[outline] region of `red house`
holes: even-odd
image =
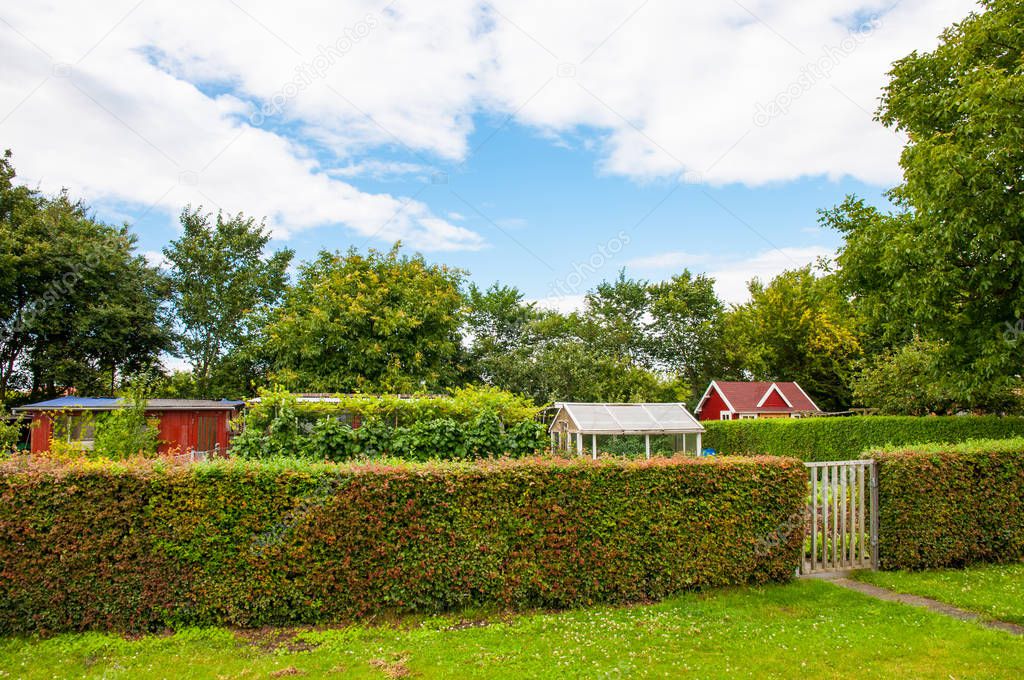
[[[694,411],[700,420],[722,420],[791,417],[820,414],[822,412],[796,382],[758,382],[712,381]]]
[[[147,401],[146,416],[159,420],[160,454],[199,452],[226,451],[229,443],[229,423],[245,403],[236,401],[152,399]],[[93,436],[92,419],[85,416],[99,414],[122,408],[123,403],[121,399],[66,396],[13,409],[14,412],[30,414],[32,420],[31,441],[31,453],[43,453],[49,451],[55,421],[61,418],[67,427],[61,429],[68,437],[81,442],[85,448],[91,448]]]

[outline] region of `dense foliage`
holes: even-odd
[[[507,285],[466,286],[466,273],[400,250],[321,252],[286,282],[290,250],[265,257],[269,232],[254,218],[205,215],[186,207],[182,235],[165,250],[171,268],[165,274],[145,265],[128,230],[99,223],[64,193],[49,198],[17,184],[9,155],[0,162],[0,401],[57,394],[72,386],[80,394],[113,392],[132,372],[164,373],[156,361],[177,331],[177,348],[190,362],[192,371],[165,376],[155,390],[161,396],[249,396],[254,388],[280,383],[296,391],[441,392],[466,383],[490,385],[527,396],[538,405],[556,401],[695,401],[711,379],[795,380],[827,411],[867,406],[891,415],[1022,412],[1024,345],[1024,108],[1024,7],[1014,0],[983,0],[983,10],[946,30],[932,52],[910,54],[894,64],[877,114],[881,123],[908,137],[901,160],[905,181],[887,194],[896,209],[885,211],[853,196],[820,214],[820,223],[844,238],[835,257],[748,283],[749,301],[728,307],[722,302],[709,275],[682,269],[657,282],[620,276],[588,283],[580,271],[554,284],[553,292],[584,302],[573,312],[556,312],[527,301],[523,292]]]
[[[111,392],[122,378],[155,365],[160,351],[169,347],[170,335],[163,303],[167,296],[167,284],[136,250],[135,236],[125,227],[113,227],[94,220],[86,206],[63,193],[50,197],[17,185],[9,151],[0,160],[0,404],[15,390],[53,397],[63,387],[74,384],[81,392]]]
[[[942,352],[932,378],[952,388],[960,404],[999,409],[1009,389],[1018,385],[1024,346],[1024,220],[1024,61],[1024,6],[1018,0],[982,0],[984,10],[947,29],[933,52],[910,54],[895,63],[879,109],[880,122],[909,137],[900,161],[905,181],[890,193],[900,212],[888,215],[852,199],[825,215],[844,234],[846,244],[838,259],[847,286],[873,330],[887,342],[900,344],[917,335],[928,341],[941,341]]]
[[[973,439],[994,439],[1024,436],[1024,417],[962,416],[911,417],[906,416],[855,416],[849,417],[720,421],[705,421],[704,446],[725,454],[761,454],[797,457],[809,462],[819,461],[857,459],[867,448],[935,442],[962,442]]]
[[[286,292],[282,305],[272,314],[264,334],[263,348],[273,378],[291,389],[326,392],[365,391],[396,392],[437,391],[457,385],[462,303],[460,288],[462,273],[446,266],[429,264],[420,254],[412,257],[400,254],[397,246],[386,253],[371,249],[365,256],[351,249],[347,254],[323,252],[313,261],[300,265],[298,279]]]
[[[95,423],[94,455],[114,459],[126,459],[138,456],[149,457],[156,455],[160,444],[158,419],[146,418],[146,399],[139,394],[128,394],[125,399],[123,407],[98,416]]]
[[[741,373],[756,380],[797,381],[823,409],[830,411],[846,408],[850,403],[849,384],[855,362],[861,355],[861,345],[853,306],[838,290],[836,277],[808,267],[784,272],[765,284],[755,279],[749,284],[750,301],[735,307],[726,319],[725,348],[733,364],[741,369]]]
[[[470,286],[467,296],[468,369],[475,380],[531,396],[538,404],[554,401],[670,401],[691,399],[721,372],[721,341],[724,306],[715,293],[713,278],[685,271],[662,282],[637,281],[621,275],[612,282],[602,282],[586,294],[583,309],[567,314],[541,309],[525,301],[517,289],[496,285],[484,290]]]
[[[232,453],[243,458],[298,457],[316,460],[344,461],[360,457],[392,456],[408,460],[489,458],[507,455],[517,457],[531,455],[544,448],[548,441],[544,426],[534,420],[536,409],[526,399],[492,388],[467,388],[454,390],[452,396],[338,395],[330,401],[302,402],[296,396],[281,390],[262,390],[259,401],[251,403],[244,416],[243,432],[232,441]]]
[[[202,398],[240,397],[250,394],[249,380],[259,377],[246,370],[248,341],[253,334],[253,326],[262,323],[262,315],[279,301],[286,287],[286,273],[293,255],[291,249],[280,250],[267,257],[263,254],[271,236],[265,225],[240,214],[230,217],[219,212],[211,225],[211,215],[202,213],[201,209],[185,208],[180,217],[182,234],[162,251],[169,264],[168,274],[180,329],[178,343],[181,353],[191,363],[193,383],[187,396]]]
[[[852,382],[852,394],[858,403],[869,404],[883,415],[912,415],[919,416],[955,412],[962,405],[957,403],[956,392],[949,384],[948,380],[936,379],[936,375],[941,373],[940,363],[946,348],[942,343],[915,338],[906,344],[882,352],[863,362],[861,369]]]
[[[302,466],[229,462],[176,467],[83,463],[65,467],[4,463],[0,474],[0,633],[94,629],[142,630],[184,625],[321,623],[390,612],[435,612],[487,604],[510,608],[578,607],[598,602],[643,602],[693,588],[787,580],[792,576],[803,535],[790,518],[802,512],[806,482],[803,466],[790,458],[716,460],[666,459],[642,463],[540,460],[463,464],[413,464],[357,467],[320,464]]]
[[[958,446],[938,445],[875,453],[879,466],[879,567],[886,569],[919,569],[943,567],[958,567],[977,562],[1009,562],[1024,559],[1024,438],[1006,441],[980,441]]]
[[[17,448],[21,435],[21,428],[19,422],[13,419],[9,419],[8,415],[2,410],[0,410],[0,457],[13,451]]]

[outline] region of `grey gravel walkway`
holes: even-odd
[[[932,611],[964,621],[975,621],[984,626],[1017,635],[1024,635],[1024,626],[1007,622],[989,619],[980,614],[959,608],[939,601],[924,597],[896,592],[870,584],[842,577],[829,579],[831,583],[881,600],[895,602],[928,609]]]

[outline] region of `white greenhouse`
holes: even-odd
[[[549,428],[552,449],[584,455],[589,445],[589,453],[596,459],[599,448],[599,437],[615,437],[632,436],[643,437],[645,457],[650,458],[652,447],[652,437],[669,438],[671,451],[700,455],[704,428],[682,403],[564,403],[555,403],[556,412]]]

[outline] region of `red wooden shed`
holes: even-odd
[[[818,407],[796,382],[742,381],[712,381],[695,409],[695,413],[701,421],[715,420],[752,419],[778,417],[799,417],[803,415],[814,415],[822,413]]]
[[[226,451],[229,445],[229,424],[245,403],[238,401],[151,399],[146,402],[146,417],[159,419],[160,454],[199,452]],[[80,441],[87,448],[91,446],[93,433],[85,414],[99,414],[122,408],[122,399],[68,396],[15,408],[14,412],[30,414],[32,420],[31,453],[48,452],[56,418],[66,418],[68,436]]]

